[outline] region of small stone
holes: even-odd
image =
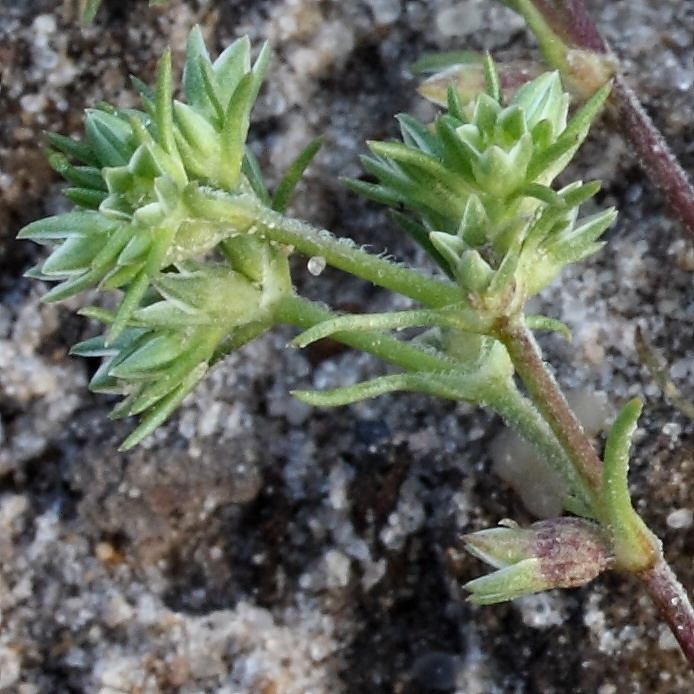
[[[350,579],[351,561],[345,554],[338,550],[330,550],[325,554],[324,559],[326,570],[326,581],[327,587],[332,589],[339,588],[343,588],[348,585]]]
[[[472,0],[467,2],[461,2],[454,5],[445,7],[436,15],[435,22],[438,32],[445,37],[459,37],[471,35],[479,31],[482,25],[482,17],[480,9],[476,1]]]
[[[685,529],[691,527],[694,518],[694,514],[691,509],[683,508],[672,511],[667,517],[666,522],[668,526],[673,529]]]
[[[21,673],[21,657],[18,651],[13,648],[5,646],[0,646],[0,692],[10,692],[12,687],[17,684]]]

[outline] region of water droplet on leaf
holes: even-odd
[[[326,259],[321,256],[314,256],[308,259],[307,267],[308,271],[314,276],[318,276],[322,273],[326,266]]]

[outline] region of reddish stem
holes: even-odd
[[[527,389],[534,404],[550,427],[580,476],[594,495],[594,503],[598,504],[602,481],[602,462],[578,420],[569,406],[559,386],[544,360],[531,332],[523,324],[508,324],[499,328],[497,336],[507,349],[518,375]]]
[[[566,401],[556,381],[549,370],[530,331],[522,324],[499,326],[497,336],[507,348],[519,376],[527,388],[533,402],[545,419],[579,474],[597,494],[593,509],[601,516],[599,491],[601,487],[602,462]],[[651,568],[635,573],[645,584],[651,597],[663,619],[671,629],[690,665],[694,671],[694,611],[687,594],[662,555],[662,551],[658,546],[654,564]]]
[[[610,100],[616,110],[620,126],[633,148],[650,178],[658,187],[664,195],[673,212],[682,223],[690,235],[694,238],[694,189],[687,175],[631,89],[621,75],[616,77]]]
[[[687,175],[622,75],[617,73],[609,100],[623,134],[632,146],[648,176],[662,192],[673,213],[681,222],[690,236],[694,238],[694,188]],[[611,54],[608,44],[601,35],[582,0],[563,0],[559,3],[551,3],[546,0],[531,0],[551,29],[568,48],[578,48],[607,56]]]
[[[652,599],[663,619],[668,625],[679,644],[692,669],[694,670],[694,610],[687,594],[670,567],[662,557],[652,568],[637,575],[645,584]]]

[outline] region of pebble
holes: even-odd
[[[694,519],[694,514],[692,510],[687,508],[680,508],[669,513],[666,519],[666,522],[669,527],[673,529],[686,529],[691,527]]]

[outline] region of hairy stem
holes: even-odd
[[[505,389],[490,399],[489,406],[500,415],[508,426],[537,449],[552,468],[560,474],[583,509],[570,508],[566,510],[577,511],[581,510],[581,515],[594,515],[597,504],[597,497],[594,491],[577,472],[571,460],[555,435],[531,401],[526,397],[511,383],[509,388]]]
[[[386,334],[374,331],[358,332],[340,331],[330,337],[349,346],[362,350],[409,371],[423,371],[439,373],[453,372],[457,366],[454,362]],[[275,311],[276,319],[304,329],[309,328],[319,323],[335,318],[336,314],[322,305],[294,295],[280,301]]]
[[[586,487],[591,490],[592,496],[596,499],[600,497],[602,476],[602,462],[573,412],[569,406],[559,386],[543,359],[534,337],[522,321],[522,318],[501,326],[498,331],[498,337],[506,347],[518,374],[527,389],[532,400],[554,433]]]
[[[241,217],[254,222],[249,232],[294,248],[304,255],[323,258],[327,264],[377,285],[411,298],[429,307],[436,308],[459,302],[462,298],[460,289],[449,282],[436,279],[368,252],[357,246],[349,239],[339,239],[326,230],[319,230],[304,222],[288,217],[265,206],[250,196],[229,196],[220,191],[199,189],[188,192],[188,200],[199,216],[221,226],[228,222],[232,229]]]
[[[544,362],[534,338],[525,325],[518,321],[499,328],[499,338],[505,344],[518,373],[536,406],[548,423],[584,483],[596,497],[600,495],[602,470],[602,462],[567,403],[557,383]],[[656,555],[654,563],[647,569],[633,573],[643,582],[662,617],[672,631],[690,665],[694,670],[694,610],[684,589],[663,557],[659,541],[649,545]],[[597,516],[604,524],[609,525],[603,499],[598,499],[594,507]]]
[[[694,188],[686,173],[660,133],[622,76],[617,76],[609,101],[617,113],[617,119],[624,134],[630,143],[650,178],[664,195],[672,211],[681,222],[690,236],[694,239]]]
[[[310,225],[298,220],[286,217],[273,211],[262,209],[258,215],[258,233],[273,240],[293,246],[303,254],[309,256],[319,256],[325,259],[327,264],[383,287],[411,298],[429,307],[441,307],[461,300],[460,290],[452,284],[429,277],[420,272],[397,264],[367,252],[345,240],[341,240],[329,233],[319,231]]]
[[[685,590],[662,555],[653,567],[636,575],[645,585],[662,618],[668,625],[679,644],[692,670],[694,670],[694,609]]]

